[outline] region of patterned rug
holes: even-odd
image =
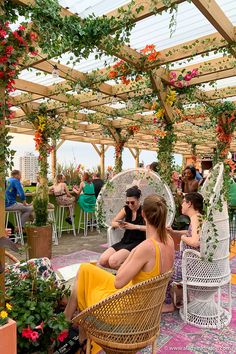
[[[231,322],[229,326],[221,330],[205,329],[198,328],[184,323],[181,319],[177,311],[170,314],[164,314],[162,315],[160,335],[157,342],[158,346],[156,353],[167,354],[172,354],[176,353],[187,354],[236,354],[236,285],[232,285],[232,304],[233,310]],[[53,258],[52,261],[53,268],[56,269],[77,263],[88,262],[94,257],[98,257],[99,253],[86,250],[83,250],[66,255]],[[232,273],[236,274],[236,257],[233,253],[231,260],[230,259]],[[151,348],[146,348],[138,353],[140,354],[151,354]],[[105,354],[102,350],[99,354]]]

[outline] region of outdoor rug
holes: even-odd
[[[232,302],[233,312],[231,322],[229,326],[220,330],[206,329],[198,328],[184,323],[181,319],[177,311],[170,314],[164,314],[162,315],[160,336],[159,337],[157,343],[158,344],[156,353],[165,354],[172,354],[176,353],[187,354],[236,354],[236,285],[232,285]],[[62,256],[58,256],[52,259],[53,270],[77,263],[90,262],[93,257],[98,257],[99,253],[86,250],[83,250]],[[236,257],[233,253],[230,261],[232,273],[236,273]],[[139,352],[139,354],[151,354],[151,348],[148,347]],[[99,354],[104,354],[104,352],[100,350]],[[93,349],[93,354],[96,353]]]

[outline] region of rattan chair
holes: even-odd
[[[91,341],[96,342],[107,353],[112,353],[116,354],[123,353],[135,353],[141,349],[146,347],[152,344],[152,352],[154,354],[155,342],[160,330],[160,322],[162,305],[165,299],[166,289],[172,273],[171,271],[135,285],[119,292],[103,300],[91,307],[86,309],[71,321],[81,326],[84,330],[88,339],[86,351],[87,354],[91,352]]]
[[[108,245],[110,246],[115,243],[120,241],[124,233],[124,230],[115,229],[110,227],[112,220],[117,213],[121,210],[125,203],[126,195],[126,190],[136,184],[142,191],[141,202],[149,195],[156,194],[163,196],[166,200],[168,209],[167,220],[167,225],[172,225],[175,215],[175,204],[173,196],[169,187],[161,178],[158,174],[150,170],[142,168],[137,168],[135,169],[130,169],[122,172],[116,175],[104,185],[98,196],[96,204],[96,217],[99,226],[107,227],[108,229],[107,235],[108,239]]]
[[[182,267],[183,283],[183,295],[184,305],[180,312],[181,318],[186,322],[199,327],[208,328],[221,328],[229,324],[232,316],[231,301],[231,278],[229,260],[229,242],[230,238],[229,227],[229,220],[227,204],[224,200],[223,187],[223,178],[224,168],[222,163],[215,166],[209,177],[204,184],[201,191],[205,200],[209,203],[207,218],[204,222],[200,231],[200,252],[190,249],[186,249],[183,253]],[[222,288],[228,284],[228,299],[223,301],[222,292]],[[222,207],[219,211],[216,206],[219,200],[221,200]],[[214,236],[217,231],[218,244],[214,243]],[[212,253],[212,261],[209,261],[206,254]],[[209,187],[213,185],[213,190]],[[213,219],[213,223],[209,220]]]

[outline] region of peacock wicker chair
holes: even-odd
[[[137,168],[135,169],[130,169],[120,173],[115,176],[104,185],[97,199],[96,208],[96,219],[100,227],[108,227],[108,242],[109,246],[117,242],[119,242],[123,235],[124,230],[115,229],[110,227],[112,220],[117,213],[121,210],[124,205],[126,197],[126,190],[132,186],[137,185],[140,189],[142,193],[141,202],[149,195],[153,194],[157,194],[164,197],[166,201],[168,209],[167,220],[167,225],[172,225],[175,215],[175,204],[173,196],[170,189],[167,184],[165,184],[158,174],[150,170],[142,168]]]
[[[159,334],[161,313],[162,306],[165,299],[166,289],[172,273],[172,270],[161,275],[135,285],[124,290],[119,291],[115,294],[110,296],[91,307],[87,308],[71,321],[81,326],[85,332],[88,340],[87,343],[86,353],[89,354],[91,351],[91,341],[96,342],[107,353],[115,354],[124,353],[135,353],[139,350],[152,344],[152,353],[154,353],[155,341]]]
[[[198,327],[213,328],[221,328],[229,324],[231,317],[231,278],[229,260],[229,242],[230,238],[229,229],[229,219],[227,205],[222,191],[224,167],[222,163],[215,166],[202,189],[203,196],[208,205],[207,214],[207,218],[203,223],[200,232],[200,252],[190,249],[186,249],[183,253],[182,269],[183,281],[183,293],[184,307],[180,310],[180,314],[183,320]],[[228,285],[228,301],[227,306],[223,306],[221,292],[224,285]],[[221,209],[216,205],[220,203]],[[217,242],[214,240],[217,234]]]

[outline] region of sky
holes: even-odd
[[[59,163],[69,165],[67,164],[74,163],[77,167],[78,163],[84,165],[85,169],[90,169],[99,165],[100,159],[97,153],[92,145],[88,143],[65,141],[57,151],[57,159]],[[37,155],[35,152],[33,136],[26,135],[22,134],[13,134],[9,134],[13,137],[11,144],[11,149],[16,150],[14,161],[14,168],[19,170],[19,157],[24,155],[27,152],[35,153]],[[129,150],[125,148],[123,154],[123,169],[134,168],[135,166],[135,161]],[[140,155],[140,162],[144,162],[145,166],[156,160],[157,153],[153,151],[145,151],[143,150]],[[105,168],[109,165],[114,166],[114,147],[109,147],[105,154]],[[177,164],[182,165],[182,156],[175,154],[175,159]]]

